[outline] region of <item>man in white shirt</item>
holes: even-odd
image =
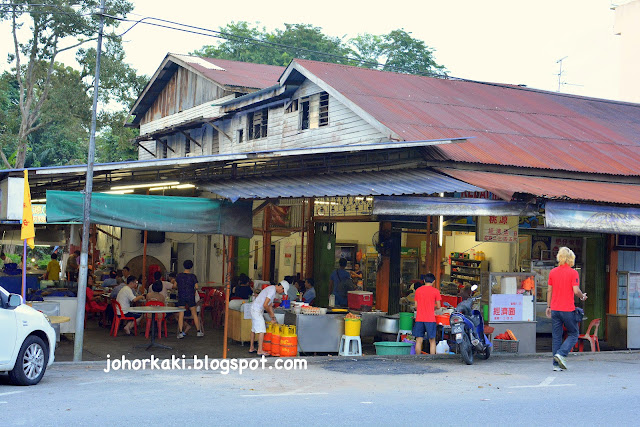
[[[128,312],[132,304],[144,298],[143,294],[139,296],[134,296],[133,289],[137,288],[138,282],[134,276],[129,276],[127,279],[127,285],[122,288],[118,293],[117,298],[117,302],[119,303],[123,313],[127,315],[127,317],[134,317],[138,323],[142,315],[139,313],[130,313]],[[131,335],[131,329],[134,325],[134,321],[129,321],[124,328],[126,334]]]
[[[266,309],[272,322],[276,323],[276,318],[273,309],[273,301],[276,295],[286,293],[289,287],[289,283],[284,280],[277,285],[271,285],[262,290],[253,302],[251,308],[252,330],[250,336],[250,346],[249,353],[257,352],[254,346],[254,340],[257,333],[258,341],[257,354],[268,356],[269,354],[264,352],[262,348],[264,337],[266,330],[266,325],[263,314]]]

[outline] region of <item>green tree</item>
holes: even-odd
[[[45,113],[45,106],[50,98],[54,84],[57,64],[56,59],[60,53],[78,48],[87,42],[95,40],[100,17],[95,13],[98,8],[99,0],[49,0],[47,6],[36,0],[4,0],[0,6],[0,21],[10,21],[14,51],[9,60],[13,67],[18,88],[18,103],[20,122],[15,138],[15,154],[10,162],[1,149],[0,154],[6,167],[24,168],[30,144],[30,136],[52,122],[52,114]],[[126,0],[111,0],[107,2],[106,15],[125,16],[134,6]],[[112,18],[106,17],[106,24],[116,28],[119,22]],[[89,63],[91,49],[78,51]],[[25,40],[21,40],[22,34],[28,34]],[[29,31],[21,30],[27,24]],[[116,38],[112,38],[114,44],[120,41]]]
[[[309,59],[328,62],[347,63],[346,55],[351,51],[344,44],[342,39],[330,37],[322,33],[322,29],[308,24],[285,24],[285,29],[277,29],[269,34],[265,28],[243,21],[232,23],[219,28],[225,40],[217,45],[207,45],[192,53],[195,55],[248,62],[285,66],[294,58]]]
[[[337,37],[330,37],[322,33],[322,29],[308,24],[285,24],[284,29],[279,29],[269,32],[263,27],[242,21],[232,23],[220,28],[221,36],[224,40],[216,45],[207,45],[192,53],[195,55],[257,63],[285,66],[294,58],[306,59],[352,65],[370,68],[381,68],[385,70],[423,75],[442,75],[445,71],[444,67],[436,63],[433,54],[434,50],[428,47],[424,41],[412,37],[410,33],[402,29],[394,30],[385,35],[361,34],[347,41]]]
[[[382,50],[383,54],[386,58],[383,69],[391,71],[400,71],[413,74],[434,75],[440,75],[444,73],[445,67],[436,63],[433,57],[434,50],[428,47],[424,41],[411,37],[410,33],[402,29],[392,31],[383,37]]]

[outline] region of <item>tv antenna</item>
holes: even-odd
[[[557,92],[560,92],[561,86],[563,84],[562,79],[562,72],[563,74],[562,67],[562,61],[569,57],[567,56],[564,57],[556,61],[557,64],[559,64],[559,70],[557,75],[558,77],[558,85]]]
[[[562,81],[563,71],[562,67],[563,61],[569,56],[566,56],[556,61],[557,64],[559,64],[559,70],[557,75],[558,77],[558,85],[557,92],[560,92],[560,90],[563,85],[574,86],[584,86],[580,84],[575,84],[569,83]]]

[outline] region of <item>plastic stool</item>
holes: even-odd
[[[412,335],[412,330],[399,330],[397,336],[396,342],[400,342],[400,339],[401,335]]]
[[[339,347],[339,352],[338,352],[340,356],[362,356],[362,347],[361,340],[360,336],[352,336],[342,335]],[[356,347],[353,350],[352,347]]]

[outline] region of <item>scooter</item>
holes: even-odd
[[[487,360],[490,356],[492,344],[488,338],[484,333],[484,324],[481,312],[472,308],[474,302],[480,299],[480,295],[475,297],[471,297],[461,302],[450,316],[451,333],[454,337],[463,359],[467,365],[473,364],[474,358],[474,354],[478,354],[480,358]],[[477,285],[473,285],[472,291],[477,290]]]

